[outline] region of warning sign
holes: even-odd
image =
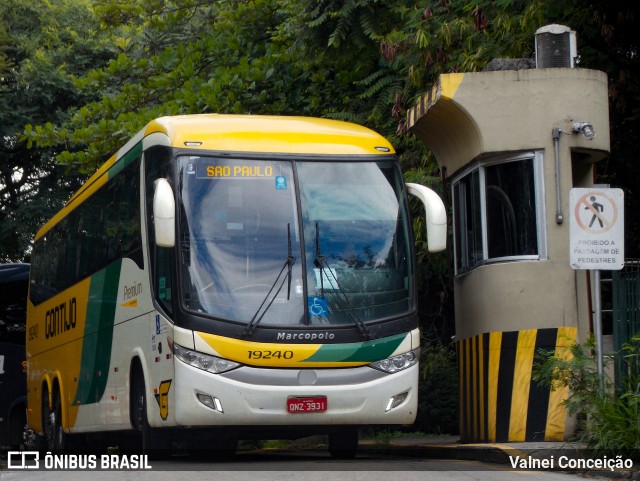
[[[624,265],[624,195],[622,189],[598,188],[573,188],[570,193],[570,263],[572,268],[577,269],[612,270],[620,270]]]

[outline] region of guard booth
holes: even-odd
[[[542,389],[532,379],[533,356],[539,348],[562,351],[564,347],[589,337],[591,315],[589,273],[572,269],[569,262],[569,189],[593,185],[594,163],[606,157],[610,149],[607,78],[603,72],[574,68],[571,60],[562,66],[540,64],[536,67],[521,69],[523,62],[508,62],[505,70],[440,75],[437,83],[408,113],[409,129],[433,151],[441,170],[450,185],[454,239],[456,343],[460,377],[460,433],[464,442],[513,442],[567,439],[575,427],[562,404],[568,395],[567,391]],[[558,42],[554,35],[575,35],[565,27],[552,26],[540,30],[537,48],[546,41]],[[575,40],[569,39],[553,51],[560,55],[574,55]]]

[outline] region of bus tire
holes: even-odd
[[[359,437],[358,428],[349,428],[329,433],[328,442],[329,443],[328,448],[331,457],[335,459],[350,459],[354,458],[357,452]]]
[[[49,402],[49,393],[45,387],[42,400],[43,426],[44,435],[46,442],[47,449],[56,452],[63,451],[66,446],[67,437],[62,425],[62,404],[58,388],[54,390],[51,406]]]
[[[144,377],[140,368],[138,366],[133,372],[131,382],[132,389],[131,396],[131,415],[132,425],[134,429],[138,433],[141,452],[149,457],[149,459],[162,459],[167,457],[171,454],[170,443],[167,430],[154,428],[149,425],[147,413],[147,398]]]

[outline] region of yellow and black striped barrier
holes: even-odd
[[[459,373],[460,403],[460,431],[462,440],[466,442],[494,442],[559,441],[565,438],[567,414],[563,402],[569,393],[565,388],[552,390],[547,387],[542,387],[531,380],[535,354],[538,349],[555,350],[558,355],[566,355],[568,346],[574,343],[578,328],[561,327],[517,331],[485,333],[457,341],[456,345]]]

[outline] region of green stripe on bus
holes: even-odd
[[[142,153],[142,142],[140,142],[131,149],[121,158],[117,160],[113,166],[109,169],[108,174],[108,178],[110,179],[117,175],[121,171],[126,167],[133,161],[140,157]]]
[[[352,344],[331,344],[323,345],[311,356],[302,362],[373,362],[381,360],[391,356],[402,342],[407,338],[409,334],[401,334],[382,339]]]
[[[113,330],[118,287],[122,261],[118,260],[91,277],[85,327],[85,335],[82,350],[81,365],[77,391],[73,404],[89,404],[99,402],[105,391],[109,370],[113,337]]]

